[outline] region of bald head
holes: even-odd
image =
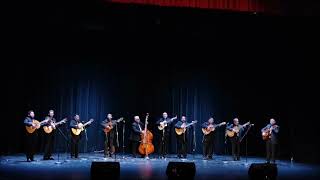
[[[234,118],[233,121],[234,124],[237,125],[239,124],[239,119],[238,118]]]
[[[163,112],[163,117],[165,120],[168,116],[167,112]]]
[[[276,124],[276,123],[275,119],[271,118],[270,121],[271,126],[272,125]]]
[[[139,123],[140,121],[140,120],[139,116],[134,116],[134,118],[135,122]]]

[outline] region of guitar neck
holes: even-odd
[[[194,122],[192,123],[191,123],[185,126],[188,127],[192,125],[196,123]]]
[[[83,123],[83,127],[84,127],[91,123],[93,121],[89,121],[84,124]]]

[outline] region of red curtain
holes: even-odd
[[[263,12],[276,13],[278,12],[278,8],[277,3],[279,0],[111,0],[112,2],[125,3],[143,4],[152,5],[164,6],[175,7],[182,7],[201,8],[212,9],[229,10],[235,11],[258,12]]]

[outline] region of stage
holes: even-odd
[[[252,163],[263,163],[265,159],[261,158],[251,157],[246,158],[242,157],[241,161],[232,161],[230,156],[215,156],[213,160],[203,160],[201,155],[188,155],[187,159],[179,159],[172,155],[165,159],[161,159],[151,156],[149,160],[138,158],[133,158],[128,155],[118,155],[116,159],[104,158],[102,153],[88,153],[84,154],[80,154],[80,159],[73,159],[69,158],[69,154],[59,154],[59,161],[57,155],[54,156],[55,160],[43,161],[42,156],[38,155],[35,156],[36,161],[32,162],[26,162],[26,157],[22,154],[11,156],[2,156],[1,158],[0,175],[1,173],[0,179],[90,179],[90,170],[91,162],[96,161],[120,161],[120,179],[167,179],[166,174],[166,167],[170,161],[175,161],[194,162],[196,166],[196,174],[195,179],[248,179],[248,169]],[[315,165],[296,163],[282,160],[277,162],[278,172],[278,179],[319,179],[320,177],[319,173],[320,167]]]

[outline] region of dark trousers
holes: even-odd
[[[138,148],[140,144],[140,142],[138,141],[132,141],[132,142],[131,146],[132,145],[131,149],[132,147],[131,151],[133,156],[136,157],[138,156]]]
[[[178,153],[178,157],[180,157],[181,159],[182,155],[185,159],[187,156],[187,140],[186,135],[185,133],[181,135],[177,135],[177,143]]]
[[[37,137],[37,132],[32,132],[34,133],[26,133],[26,154],[27,160],[32,160],[34,159],[35,149],[36,151]]]
[[[167,155],[168,151],[168,145],[169,135],[166,131],[164,134],[161,130],[161,132],[159,144],[159,155],[164,157],[165,156]]]
[[[79,151],[79,147],[80,135],[78,135],[78,136],[71,133],[71,157],[79,158],[78,157]]]
[[[232,150],[232,154],[234,158],[235,159],[239,160],[240,158],[240,142],[239,137],[235,136],[237,137],[232,137],[231,140]]]
[[[109,155],[110,157],[113,153],[114,155],[115,150],[114,141],[114,134],[111,130],[110,132],[105,134],[104,151],[104,155],[107,156]]]
[[[276,143],[274,143],[270,140],[266,141],[266,158],[267,162],[270,162],[270,160],[274,162],[275,162],[276,147]]]
[[[213,134],[208,134],[210,135],[204,135],[203,144],[203,156],[205,157],[212,158],[213,154],[213,141],[214,139]]]
[[[45,139],[44,155],[44,157],[42,158],[46,159],[50,158],[52,154],[53,147],[54,141],[54,131],[52,131],[52,132],[48,134],[46,133],[44,133]]]

